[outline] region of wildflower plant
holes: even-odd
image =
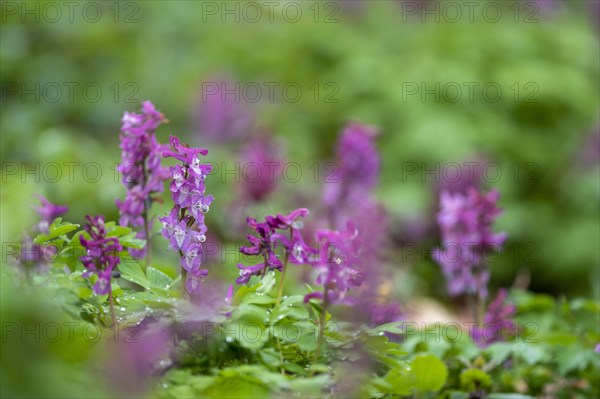
[[[486,258],[487,253],[500,251],[506,238],[506,233],[493,233],[492,228],[493,223],[502,211],[496,206],[500,195],[496,189],[486,193],[481,193],[471,186],[466,193],[450,193],[444,190],[440,195],[440,210],[437,216],[437,220],[441,230],[442,238],[442,247],[433,251],[433,259],[439,264],[446,279],[449,294],[453,296],[463,294],[473,295],[482,299],[487,298],[490,273]]]
[[[199,295],[204,278],[208,274],[208,270],[201,268],[203,251],[202,243],[206,241],[206,226],[204,222],[204,216],[209,210],[210,205],[215,197],[211,195],[205,195],[205,179],[212,169],[211,165],[201,163],[198,156],[207,154],[208,150],[199,148],[191,148],[184,144],[175,136],[170,136],[171,149],[163,152],[163,157],[172,157],[181,163],[170,167],[171,178],[170,189],[174,206],[168,215],[158,219],[163,223],[162,234],[164,238],[168,240],[171,249],[178,252],[180,256],[180,263],[187,293],[191,295]]]
[[[517,310],[514,305],[506,303],[507,297],[507,290],[501,289],[498,293],[497,297],[491,303],[484,317],[482,326],[474,326],[472,332],[472,336],[475,342],[481,347],[487,347],[492,343],[501,341],[509,334],[515,335],[516,325],[513,318]]]
[[[164,188],[164,183],[169,177],[168,170],[161,165],[162,153],[167,148],[156,140],[156,129],[167,120],[154,106],[150,101],[144,101],[140,114],[125,112],[123,117],[120,138],[120,147],[122,151],[122,160],[118,168],[122,176],[122,182],[126,186],[127,192],[124,200],[116,200],[120,216],[119,223],[124,226],[130,226],[138,230],[138,238],[147,240],[143,251],[136,251],[136,255],[140,257],[147,255],[147,263],[150,264],[152,219],[150,211],[153,202],[158,200]]]
[[[79,239],[86,252],[80,259],[86,270],[83,274],[83,277],[89,277],[95,275],[97,280],[93,288],[95,293],[99,295],[108,295],[112,319],[114,324],[116,320],[115,315],[111,284],[112,278],[112,274],[114,267],[120,263],[119,252],[124,250],[117,237],[108,237],[105,223],[104,216],[97,216],[93,217],[88,215],[86,218],[87,222],[84,227],[89,239],[80,234]]]

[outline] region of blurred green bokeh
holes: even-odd
[[[263,3],[260,18],[254,22],[256,8],[244,10],[245,2],[144,1],[140,2],[77,2],[72,14],[59,1],[60,17],[43,2],[3,2],[1,45],[2,242],[16,240],[35,220],[30,204],[36,203],[32,193],[43,193],[54,202],[70,206],[67,219],[80,223],[86,213],[104,213],[110,220],[117,217],[114,198],[125,195],[113,168],[120,159],[118,136],[122,112],[138,110],[140,102],[150,98],[172,123],[158,132],[163,143],[171,132],[185,136],[190,143],[209,147],[211,162],[235,162],[235,150],[226,146],[211,148],[194,125],[202,81],[226,72],[244,84],[272,82],[299,86],[303,92],[298,101],[269,100],[264,89],[262,101],[252,104],[262,125],[286,142],[287,159],[300,164],[305,175],[302,184],[285,184],[286,189],[318,203],[321,184],[310,181],[310,165],[332,159],[333,141],[347,120],[359,120],[380,127],[378,144],[384,159],[378,197],[390,211],[392,228],[401,235],[407,228],[403,221],[416,218],[431,222],[435,202],[433,174],[425,172],[445,163],[482,159],[499,164],[502,175],[496,179],[493,170],[485,186],[501,189],[504,212],[496,227],[509,232],[510,242],[492,271],[495,284],[510,284],[520,269],[531,270],[531,287],[542,292],[598,295],[600,176],[598,166],[579,162],[582,149],[599,122],[599,51],[593,2],[556,2],[555,7],[539,7],[532,17],[524,3],[493,2],[502,15],[495,23],[481,13],[487,2],[478,2],[471,21],[466,11],[456,22],[450,14],[439,17],[413,14],[402,1],[346,2],[276,2],[272,14]],[[234,196],[232,179],[224,182],[216,179],[208,185],[217,198],[206,224],[221,236],[227,236],[221,216]],[[301,17],[283,11],[291,3],[301,8]],[[436,269],[425,258],[413,268]],[[81,169],[94,161],[103,173],[96,182],[96,165]],[[62,176],[57,179],[51,162],[58,163]],[[74,161],[72,180],[68,167]]]

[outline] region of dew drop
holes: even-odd
[[[230,343],[233,342],[233,338],[230,336],[228,336],[225,338],[226,342]]]
[[[125,307],[121,307],[120,309],[121,311],[125,311],[127,309]]]

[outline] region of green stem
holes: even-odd
[[[111,289],[108,294],[109,303],[111,316],[112,320],[112,326],[115,326],[116,324],[116,316],[114,306],[114,300],[113,296],[112,289]]]
[[[284,250],[284,260],[282,268],[282,274],[278,289],[278,293],[276,302],[275,306],[276,308],[279,304],[281,300],[283,292],[286,273],[287,269],[288,255],[287,249],[285,252]],[[290,240],[293,241],[292,238],[292,230],[291,227],[289,231],[290,233]]]
[[[146,266],[150,266],[151,262],[151,239],[149,226],[149,222],[147,214],[147,209],[145,204],[145,208],[143,213],[144,223],[144,231],[146,239]]]
[[[322,307],[322,311],[320,315],[319,322],[319,331],[318,336],[317,347],[315,351],[314,364],[316,364],[320,357],[323,345],[324,340],[324,336],[325,322],[328,304],[327,297],[327,291],[325,288],[324,293],[324,297]]]
[[[185,282],[187,278],[187,272],[182,266],[181,269],[181,277],[182,291],[183,297],[184,299],[187,295],[186,285]],[[180,249],[179,252],[180,257],[181,259],[184,255],[182,251]]]
[[[285,370],[283,367],[284,361],[284,357],[282,352],[281,345],[280,341],[278,337],[275,337],[276,341],[276,342],[280,356],[281,368],[281,373],[284,374],[285,374]]]
[[[265,266],[262,271],[261,276],[261,280],[265,277],[267,269],[267,265],[269,264],[266,250],[263,250],[262,252]]]
[[[276,307],[279,305],[282,298],[284,286],[285,276],[286,278],[287,266],[288,258],[287,251],[284,256],[284,260],[282,268],[282,273],[281,278],[279,284],[277,298],[275,306]]]
[[[150,206],[150,200],[148,197],[144,202],[144,207],[142,215],[144,220],[144,231],[146,239],[146,266],[150,266],[151,260],[151,241],[148,214]],[[145,161],[142,166],[143,178],[143,183],[145,187],[147,180],[147,171]]]

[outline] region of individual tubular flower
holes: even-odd
[[[170,137],[171,150],[164,151],[163,156],[175,158],[182,163],[170,168],[172,181],[169,188],[175,205],[168,215],[158,219],[163,223],[162,236],[169,241],[170,248],[180,253],[180,264],[187,276],[185,283],[186,291],[193,296],[200,293],[202,283],[209,271],[201,268],[203,248],[201,244],[206,240],[206,233],[207,229],[204,222],[204,214],[208,212],[210,205],[214,199],[212,195],[205,195],[205,181],[212,168],[209,164],[202,164],[198,155],[206,155],[208,151],[204,149],[187,147],[175,136]]]
[[[37,226],[37,231],[44,233],[48,233],[50,224],[58,217],[67,212],[68,210],[67,206],[56,205],[47,200],[44,196],[40,195],[38,196],[41,206],[35,209],[40,216],[40,220]]]
[[[161,166],[161,156],[166,147],[157,142],[155,132],[159,125],[166,121],[163,115],[155,109],[154,105],[149,101],[144,101],[140,114],[125,112],[123,117],[120,138],[120,147],[122,151],[122,160],[118,169],[122,176],[122,183],[128,188],[124,201],[117,199],[116,202],[120,216],[119,224],[141,229],[136,237],[148,240],[152,222],[148,214],[150,208],[155,197],[163,191],[163,182],[169,178],[168,170]],[[147,247],[142,251],[137,251],[136,255],[143,256]]]
[[[496,298],[489,306],[484,318],[484,326],[475,326],[471,331],[474,342],[481,347],[485,347],[492,343],[501,341],[506,334],[515,334],[516,324],[512,319],[515,314],[516,310],[515,306],[510,304],[506,304],[507,292],[501,288]]]
[[[506,238],[506,233],[493,233],[491,228],[494,221],[501,211],[496,205],[499,197],[499,191],[493,190],[484,194],[471,187],[464,193],[450,193],[444,190],[440,195],[441,209],[437,216],[437,221],[442,233],[442,247],[433,251],[433,259],[440,265],[447,282],[448,292],[453,296],[463,294],[476,294],[482,299],[487,297],[487,290],[490,274],[485,258],[489,252],[500,250]]]
[[[85,231],[89,234],[90,238],[88,241],[82,234],[79,238],[82,245],[86,250],[86,255],[81,257],[80,259],[86,269],[83,276],[88,277],[95,274],[99,277],[93,288],[98,295],[110,294],[111,290],[111,283],[112,271],[115,266],[120,263],[119,253],[123,248],[116,237],[107,237],[104,218],[103,216],[92,217],[87,214],[86,219],[88,223],[84,227]]]
[[[264,222],[258,222],[253,218],[247,218],[247,223],[255,232],[258,236],[250,235],[246,236],[251,245],[243,246],[239,251],[245,255],[254,256],[262,256],[263,261],[253,266],[236,265],[240,270],[240,276],[235,281],[239,284],[246,284],[253,275],[264,275],[267,270],[282,270],[283,264],[274,250],[281,244],[285,252],[285,258],[292,263],[301,264],[309,262],[309,257],[316,252],[304,242],[301,232],[303,225],[299,218],[308,215],[309,211],[303,207],[286,215],[266,216]],[[284,233],[289,230],[289,237]]]
[[[316,283],[323,286],[323,291],[311,292],[305,296],[304,301],[308,302],[312,298],[320,299],[329,304],[348,302],[346,296],[347,292],[353,287],[358,287],[364,282],[366,275],[358,270],[359,249],[356,243],[358,232],[352,223],[348,223],[346,231],[339,231],[321,230],[317,232],[318,253],[314,262],[314,268],[317,272]]]

